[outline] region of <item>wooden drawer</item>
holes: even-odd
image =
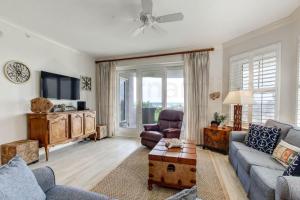
[[[227,136],[227,133],[223,131],[213,130],[208,129],[207,128],[206,133],[205,135],[207,139],[212,140],[218,143],[222,142],[221,143],[225,140],[226,140]]]

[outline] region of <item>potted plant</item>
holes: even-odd
[[[217,112],[214,113],[214,118],[212,122],[211,120],[211,126],[213,127],[217,127],[221,124],[224,124],[225,119],[226,121],[227,116],[223,114],[220,114]]]

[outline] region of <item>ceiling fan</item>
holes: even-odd
[[[157,24],[161,23],[174,22],[183,20],[184,16],[182,13],[176,13],[160,16],[157,17],[152,15],[153,4],[152,0],[141,0],[142,7],[142,11],[141,12],[138,20],[142,23],[142,25],[134,31],[132,35],[135,36],[137,36],[144,32],[146,28],[151,28],[156,31],[162,32],[164,30]]]

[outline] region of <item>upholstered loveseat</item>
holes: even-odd
[[[245,143],[246,132],[233,131],[231,135],[229,153],[229,159],[239,178],[248,196],[252,200],[293,200],[300,199],[300,177],[294,177],[282,176],[285,169],[280,163],[276,161],[268,154],[256,150],[247,146]],[[281,132],[279,141],[283,139],[285,141],[295,146],[300,147],[300,130],[293,126],[272,120],[268,120],[265,125],[271,127],[276,127],[281,128]]]

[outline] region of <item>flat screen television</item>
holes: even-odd
[[[43,71],[41,71],[41,97],[47,98],[58,99],[72,100],[76,100],[80,99],[80,79],[79,79],[72,77],[56,74]]]

